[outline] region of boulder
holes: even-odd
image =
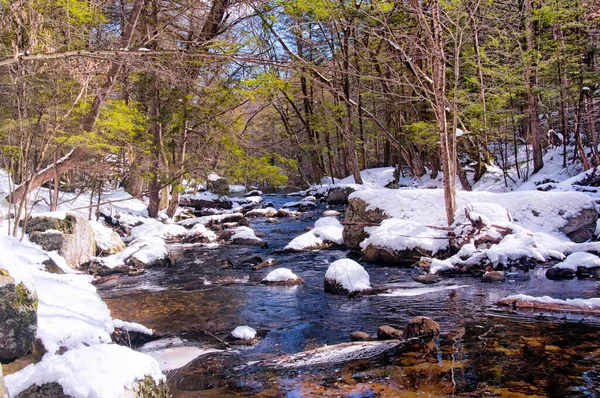
[[[229,192],[229,183],[227,179],[222,177],[218,177],[216,178],[209,178],[207,182],[207,190],[215,193],[219,195],[227,195]]]
[[[568,279],[572,279],[576,276],[576,272],[574,270],[570,269],[553,268],[549,268],[546,272],[545,275],[547,279],[554,280]]]
[[[403,265],[407,266],[412,265],[424,254],[424,251],[410,250],[397,251],[392,249],[369,244],[365,250],[362,259],[366,262],[374,264],[380,264],[389,265],[393,264],[398,265]]]
[[[424,340],[429,340],[437,337],[440,333],[440,328],[437,322],[428,317],[422,316],[418,316],[411,319],[405,327],[403,334],[403,339],[408,339],[416,337],[420,338]]]
[[[37,307],[38,303],[36,295],[30,293],[22,283],[15,283],[14,279],[4,270],[0,270],[0,361],[11,361],[27,354],[30,350],[34,342],[37,329]]]
[[[80,215],[76,213],[69,212],[64,219],[44,216],[35,217],[28,221],[26,231],[30,236],[31,241],[40,245],[44,250],[49,251],[56,250],[65,260],[68,265],[73,267],[86,262],[96,254],[96,248],[94,234],[90,222]]]
[[[596,222],[598,219],[598,214],[596,210],[592,208],[584,208],[579,215],[567,219],[567,224],[560,229],[560,231],[567,235],[573,242],[580,243],[584,242],[592,238],[596,228]]]
[[[403,332],[389,325],[384,325],[377,328],[377,338],[381,340],[396,339],[401,339],[403,335]]]
[[[497,282],[504,282],[506,278],[505,277],[504,273],[497,271],[491,271],[485,273],[482,278],[482,282],[488,282],[486,283]]]
[[[369,235],[363,230],[366,227],[379,225],[384,220],[389,218],[382,210],[377,208],[367,210],[367,203],[359,198],[351,198],[347,209],[345,215],[343,236],[345,244],[349,249],[356,250],[360,250],[360,243]]]
[[[166,383],[162,382],[157,385],[151,377],[147,377],[142,380],[135,381],[132,387],[124,390],[123,395],[125,397],[136,398],[146,398],[150,397],[155,398],[166,398],[170,397],[169,391]],[[41,386],[34,384],[17,395],[16,398],[71,398],[71,395],[67,395],[60,384],[56,382],[42,384]]]
[[[345,205],[349,203],[348,198],[355,190],[354,188],[350,187],[332,187],[327,194],[327,203],[331,205]]]
[[[371,336],[367,333],[360,331],[355,331],[350,334],[350,337],[351,341],[366,341],[371,340]]]

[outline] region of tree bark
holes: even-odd
[[[533,156],[533,173],[540,171],[543,166],[543,158],[540,133],[538,116],[539,112],[538,100],[535,91],[535,87],[537,83],[537,64],[535,51],[533,17],[532,0],[524,0],[525,28],[527,55],[525,73],[525,79],[527,87],[527,102],[528,128],[531,140]]]

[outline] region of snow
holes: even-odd
[[[495,204],[505,209],[504,218],[507,212],[511,215],[514,222],[528,229],[560,235],[559,228],[565,226],[568,218],[579,215],[582,209],[590,208],[594,209],[594,203],[587,195],[577,192],[550,192],[532,191],[501,193],[479,192],[468,192],[458,191],[457,196],[457,209],[472,207],[475,204]],[[392,218],[405,219],[427,225],[439,226],[446,225],[446,220],[443,191],[439,189],[423,190],[406,189],[402,190],[371,189],[354,192],[349,198],[359,198],[368,203],[367,209],[372,210],[378,208]]]
[[[205,349],[201,347],[190,345],[186,342],[178,338],[167,338],[150,342],[139,348],[139,351],[148,355],[155,359],[159,364],[161,371],[165,372],[183,367],[193,360],[205,354],[216,352],[221,352],[221,350],[213,349]]]
[[[212,172],[208,174],[207,179],[209,181],[216,181],[222,178],[217,174],[214,172]]]
[[[365,290],[371,288],[369,275],[363,267],[355,261],[348,259],[341,259],[330,264],[324,278],[337,283],[350,292],[356,292]]]
[[[383,221],[379,227],[368,227],[364,229],[371,235],[360,244],[361,248],[365,249],[370,245],[387,248],[398,251],[417,249],[422,249],[434,254],[448,247],[447,231],[432,229],[418,222],[400,219],[390,219]]]
[[[298,276],[293,273],[290,269],[286,268],[278,268],[269,273],[263,280],[267,282],[284,282],[292,280],[297,280]]]
[[[212,201],[215,202],[219,200],[219,195],[208,191],[204,191],[193,195],[181,195],[181,199],[198,200],[210,202]]]
[[[432,293],[449,290],[454,290],[469,287],[472,285],[450,285],[448,286],[431,287],[408,289],[394,289],[390,291],[385,293],[379,294],[379,296],[396,297],[412,297]]]
[[[186,227],[191,227],[197,224],[208,225],[212,223],[219,222],[226,218],[233,217],[243,217],[243,214],[235,212],[236,213],[223,214],[219,214],[194,218],[180,221],[176,224]]]
[[[231,238],[232,240],[239,239],[245,239],[257,241],[262,241],[262,239],[258,238],[255,234],[255,233],[251,228],[243,226],[239,226],[232,229],[233,233],[232,237]]]
[[[94,237],[97,247],[103,251],[107,251],[112,249],[112,242],[111,238],[113,233],[113,230],[107,227],[98,221],[92,220],[90,223],[92,227],[94,233]]]
[[[567,220],[580,214],[583,209],[595,209],[594,202],[587,195],[577,192],[555,192],[526,191],[506,193],[474,192],[457,192],[457,212],[455,216],[454,231],[459,237],[464,232],[475,232],[465,215],[466,211],[470,212],[470,219],[479,219],[488,237],[502,240],[486,249],[469,253],[472,262],[487,260],[493,264],[507,264],[525,257],[540,261],[555,259],[563,260],[565,251],[581,251],[559,230],[567,225]],[[442,190],[396,190],[366,189],[353,193],[350,197],[365,200],[369,210],[378,208],[391,217],[379,226],[364,228],[370,236],[360,244],[363,249],[371,245],[398,251],[417,249],[435,254],[449,246],[445,231],[436,227],[447,225]],[[457,255],[445,260],[433,260],[430,272],[439,272],[453,268],[464,256]],[[513,231],[505,236],[501,233],[501,229]]]
[[[254,338],[256,336],[257,332],[256,330],[248,326],[238,326],[231,332],[232,336],[238,339],[246,340],[250,340]]]
[[[316,221],[313,229],[293,239],[289,244],[284,247],[284,250],[298,251],[305,250],[321,246],[327,243],[343,244],[343,225],[334,217],[323,217]]]
[[[395,167],[383,167],[379,168],[367,169],[360,172],[363,181],[364,187],[384,187],[390,183],[394,181],[394,177]],[[355,184],[355,180],[353,176],[350,176],[340,180],[339,179],[336,185],[341,186],[351,184]]]
[[[15,396],[33,384],[41,385],[46,383],[57,382],[62,386],[64,393],[75,398],[119,398],[124,396],[124,388],[133,388],[136,380],[143,380],[147,375],[158,381],[166,381],[165,376],[161,373],[158,362],[149,356],[118,345],[101,344],[70,350],[61,355],[46,355],[40,363],[32,364],[14,374],[4,377],[10,396]]]
[[[600,258],[594,254],[583,252],[579,252],[568,255],[566,259],[563,261],[554,265],[553,268],[564,269],[569,269],[577,273],[578,267],[587,268],[595,268],[600,267]]]
[[[133,322],[129,322],[123,321],[119,319],[113,319],[113,324],[115,328],[121,328],[127,331],[132,332],[136,332],[148,335],[153,335],[153,330],[146,327],[138,323]]]
[[[504,300],[515,300],[529,302],[535,302],[547,304],[567,305],[571,306],[594,309],[595,308],[600,308],[600,298],[596,298],[582,299],[581,298],[569,299],[564,300],[551,298],[550,296],[546,296],[536,297],[523,294],[517,294],[506,297]]]

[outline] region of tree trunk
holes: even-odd
[[[532,0],[524,0],[525,30],[527,50],[526,58],[525,78],[527,89],[527,103],[528,125],[532,148],[533,156],[533,173],[536,173],[542,169],[543,165],[543,158],[540,133],[538,116],[539,112],[538,100],[535,91],[535,87],[537,83],[537,58],[534,40],[534,33]]]
[[[455,159],[452,155],[452,143],[448,131],[446,112],[445,78],[446,70],[445,57],[442,39],[442,29],[440,21],[440,7],[437,0],[431,1],[432,29],[432,72],[434,103],[434,111],[438,127],[440,139],[440,149],[443,174],[443,182],[445,203],[447,220],[448,226],[453,223],[456,210],[456,188],[454,183],[455,179]]]

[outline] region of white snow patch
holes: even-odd
[[[254,338],[256,336],[257,332],[256,330],[248,326],[238,326],[231,332],[232,336],[238,339],[246,340],[250,340]]]
[[[274,270],[267,275],[263,280],[267,282],[283,282],[293,280],[297,280],[298,276],[293,273],[290,269],[286,268],[279,268]]]
[[[565,260],[561,262],[554,265],[553,268],[562,269],[569,269],[575,272],[577,271],[579,267],[586,268],[595,268],[600,267],[600,258],[594,254],[583,252],[579,252],[568,255]]]
[[[138,323],[133,322],[129,322],[123,321],[119,319],[113,319],[113,324],[115,328],[121,328],[127,331],[132,332],[136,332],[148,335],[153,335],[153,330],[146,327]]]

